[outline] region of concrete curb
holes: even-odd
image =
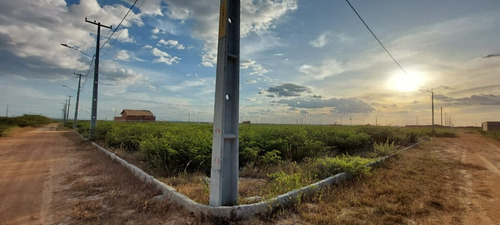
[[[161,182],[134,165],[133,165],[122,159],[115,154],[100,146],[94,142],[91,144],[101,151],[113,160],[124,166],[140,179],[141,181],[155,185],[158,189],[162,191],[162,195],[161,199],[167,199],[171,202],[181,206],[194,214],[207,217],[220,218],[245,219],[253,217],[257,215],[265,215],[280,207],[286,206],[298,201],[304,196],[312,194],[319,190],[330,186],[339,184],[352,177],[349,173],[343,172],[332,176],[312,184],[286,193],[273,198],[256,203],[243,205],[214,207],[198,203],[184,195],[176,191],[176,189]],[[365,166],[374,167],[379,165],[389,158],[394,156],[394,154],[380,158],[380,159]],[[423,140],[399,151],[405,151],[427,140]]]

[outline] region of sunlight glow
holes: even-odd
[[[423,77],[421,73],[413,72],[408,72],[407,74],[399,73],[392,76],[389,80],[389,85],[388,83],[389,88],[395,90],[403,92],[410,92],[417,91],[423,83]]]

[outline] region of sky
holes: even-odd
[[[396,126],[431,124],[431,92],[434,92],[435,124],[461,126],[480,126],[483,121],[500,121],[500,0],[431,0],[411,1],[389,0],[350,0],[352,5],[403,69],[398,66],[371,34],[345,0],[241,0],[240,109],[240,120],[255,123],[299,124],[388,125]],[[124,109],[144,109],[152,111],[159,120],[174,121],[213,122],[217,50],[219,0],[17,0],[13,1],[0,1],[0,115],[16,116],[24,114],[39,114],[54,118],[61,118],[64,104],[70,98],[70,115],[73,119],[78,78],[74,73],[88,74],[82,81],[79,112],[79,119],[90,120],[94,64],[91,57],[96,53],[97,26],[84,21],[96,21],[113,29],[101,28],[98,105],[97,117],[101,120],[111,120]]]

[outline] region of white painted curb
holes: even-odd
[[[136,166],[131,164],[117,156],[116,154],[109,151],[95,143],[91,142],[93,146],[102,151],[102,152],[128,169],[142,181],[148,183],[152,184],[162,191],[162,198],[167,199],[176,204],[180,205],[194,214],[204,216],[218,218],[245,219],[253,217],[257,215],[264,215],[270,213],[275,209],[281,207],[291,204],[299,200],[302,196],[312,194],[321,189],[329,186],[336,185],[347,179],[352,178],[349,173],[343,172],[332,176],[312,184],[286,193],[273,198],[256,203],[233,206],[225,206],[215,207],[202,204],[196,202],[184,195],[176,191],[176,189],[161,182],[145,172]],[[381,158],[375,162],[365,165],[371,167],[376,166],[396,154],[392,154]],[[405,151],[425,141],[423,140],[399,151]]]

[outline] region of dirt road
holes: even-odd
[[[450,138],[438,140],[437,145],[454,157],[459,159],[466,167],[462,168],[460,172],[464,177],[463,192],[462,201],[466,208],[465,224],[500,224],[500,146],[500,142],[486,138],[479,134],[464,132],[460,134],[460,138]]]
[[[56,130],[57,124],[52,124],[45,127],[26,132],[10,137],[0,139],[0,224],[44,224],[47,218],[47,214],[52,198],[54,182],[61,170],[56,170],[66,161],[71,159],[61,157],[68,151],[72,150],[73,143],[62,137],[61,132]]]

